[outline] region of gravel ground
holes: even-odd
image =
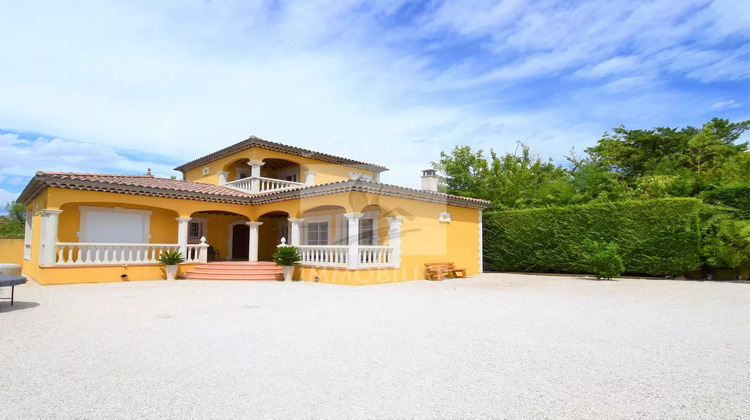
[[[16,288],[16,307],[0,300],[0,418],[576,418],[664,418],[687,419],[750,418],[750,283],[636,280],[599,281],[576,278],[499,274],[487,274],[468,279],[355,287],[311,283],[162,281],[41,287],[32,282]],[[3,298],[11,291],[0,289]]]

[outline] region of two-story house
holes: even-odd
[[[179,272],[189,278],[200,278],[195,269],[219,262],[238,279],[255,265],[267,264],[279,244],[297,245],[303,258],[298,274],[303,280],[349,284],[366,284],[421,279],[425,263],[449,261],[467,270],[469,275],[481,273],[481,211],[489,205],[486,201],[438,193],[435,171],[423,171],[423,190],[379,183],[384,167],[250,137],[246,140],[177,167],[184,179],[161,178],[150,175],[121,175],[49,172],[38,172],[17,200],[28,207],[23,270],[40,284],[53,284],[161,279],[164,270],[157,260],[163,250],[177,249],[187,258]],[[236,268],[227,263],[237,261]]]

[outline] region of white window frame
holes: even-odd
[[[188,229],[188,244],[196,244],[200,243],[201,237],[207,237],[207,230],[208,218],[192,217],[189,222]],[[199,222],[200,226],[200,234],[196,237],[190,235],[190,224]]]
[[[252,177],[251,176],[251,168],[239,167],[236,168],[236,173],[235,180]]]
[[[79,238],[79,242],[87,242],[87,234],[86,229],[89,213],[94,212],[125,214],[140,214],[143,218],[143,229],[141,237],[141,243],[149,243],[151,238],[150,231],[150,218],[153,212],[149,210],[133,209],[129,209],[118,207],[106,207],[84,206],[79,206],[80,215],[79,230],[77,233],[77,237]]]
[[[324,222],[328,223],[327,236],[325,245],[329,245],[331,242],[331,229],[333,225],[333,216],[313,216],[311,217],[304,217],[304,221],[301,227],[300,237],[302,245],[308,245],[308,227],[310,223],[319,223]]]
[[[342,214],[338,214],[336,217],[336,226],[335,245],[348,245],[348,219]],[[373,245],[379,245],[378,223],[380,212],[376,210],[372,211],[363,212],[363,215],[358,222],[364,219],[369,219],[373,220]]]

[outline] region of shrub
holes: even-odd
[[[162,252],[159,257],[159,262],[160,262],[166,265],[171,265],[178,264],[184,262],[184,257],[179,251],[175,250],[168,250]]]
[[[706,205],[701,212],[701,224],[702,242],[701,255],[705,266],[711,268],[722,268],[733,269],[750,266],[750,220],[739,220],[735,218],[737,211],[721,207]]]
[[[702,202],[697,199],[672,198],[644,201],[626,201],[614,203],[592,203],[583,205],[486,213],[484,219],[484,258],[487,269],[501,271],[523,271],[580,273],[589,271],[586,261],[587,244],[606,238],[618,246],[619,253],[627,273],[658,276],[679,275],[699,268],[701,264],[701,236],[699,228],[699,210]]]
[[[301,256],[295,246],[279,246],[276,251],[273,255],[273,259],[277,266],[292,266],[300,263],[301,259]]]
[[[589,268],[588,272],[594,274],[598,279],[605,278],[609,279],[619,277],[624,271],[624,266],[621,258],[618,253],[618,246],[612,242],[590,242],[589,251],[585,256],[585,260]]]

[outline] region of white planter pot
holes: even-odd
[[[178,265],[165,265],[167,280],[175,280],[178,268]]]
[[[295,267],[293,266],[283,266],[283,269],[284,281],[292,281]]]

